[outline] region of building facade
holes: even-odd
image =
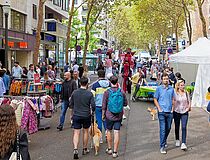
[[[36,30],[38,18],[38,5],[39,1],[37,0],[0,0],[0,60],[4,66],[5,62],[5,53],[4,49],[5,35],[4,29],[6,27],[4,22],[5,18],[3,11],[3,5],[8,1],[11,7],[8,19],[8,29],[9,27],[8,36],[9,40],[8,44],[9,48],[8,55],[8,65],[10,70],[14,61],[17,61],[21,64],[19,65],[28,67],[33,62],[33,58]],[[43,25],[41,35],[41,41],[39,58],[39,62],[46,61],[50,63],[57,61],[62,67],[63,63],[64,51],[67,28],[66,26],[62,24],[62,20],[68,18],[69,0],[49,0],[45,2],[44,10],[44,14]]]

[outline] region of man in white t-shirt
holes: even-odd
[[[79,65],[78,65],[76,61],[73,67],[73,71],[75,72],[76,70],[78,72]]]

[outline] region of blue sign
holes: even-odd
[[[182,44],[184,47],[186,43],[185,44],[185,40],[184,41],[183,39]]]
[[[47,34],[45,34],[45,41],[56,42],[56,36],[51,35]]]
[[[167,51],[170,55],[171,54],[173,53],[173,50],[170,48],[168,48]]]

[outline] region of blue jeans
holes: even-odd
[[[170,132],[172,122],[173,118],[173,114],[169,112],[158,112],[158,116],[160,129],[160,148],[165,147],[165,146],[167,142],[167,138]]]
[[[66,112],[69,106],[69,101],[67,100],[63,100],[61,108],[60,122],[60,125],[63,126],[64,124]]]
[[[102,132],[102,122],[103,124],[104,130],[106,130],[106,125],[105,121],[102,120],[102,108],[100,107],[96,107],[95,113],[96,115],[96,120],[98,125],[98,129]]]
[[[175,134],[176,140],[179,140],[179,135],[180,125],[180,121],[181,119],[182,129],[182,143],[186,143],[187,128],[188,116],[188,112],[187,112],[183,114],[179,114],[181,113],[174,112],[173,115],[174,115],[175,129]]]

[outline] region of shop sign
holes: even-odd
[[[51,42],[56,42],[56,36],[51,35],[47,34],[45,34],[45,40]]]
[[[14,48],[15,44],[14,46],[14,42],[10,41],[8,41],[8,47],[13,48]],[[3,40],[4,42],[4,46],[5,44],[5,40]]]
[[[26,42],[19,42],[18,44],[19,48],[28,48],[28,43]]]
[[[34,73],[34,83],[40,83],[40,76],[37,72],[35,75]]]

